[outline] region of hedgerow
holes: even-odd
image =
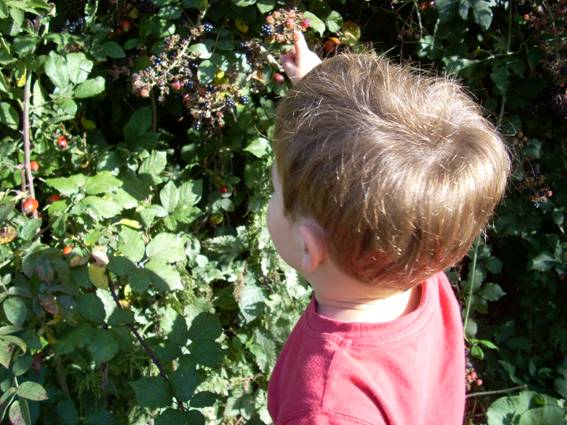
[[[567,246],[564,223],[567,194],[567,1],[467,0],[407,1],[307,1],[290,4],[274,0],[0,0],[0,386],[0,419],[14,424],[136,424],[271,423],[266,407],[266,384],[279,350],[310,297],[309,286],[279,260],[264,226],[266,203],[270,193],[271,138],[276,103],[290,86],[277,60],[300,29],[323,59],[344,50],[374,49],[417,66],[456,76],[469,88],[504,135],[515,161],[507,195],[486,235],[478,240],[467,257],[449,272],[462,306],[467,346],[467,422],[473,424],[566,424],[567,370],[566,272]]]

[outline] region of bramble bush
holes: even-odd
[[[289,45],[294,30],[302,30],[321,57],[370,47],[427,68],[456,75],[472,91],[504,135],[514,157],[514,172],[505,202],[499,207],[492,226],[450,275],[462,304],[468,351],[466,378],[468,391],[467,424],[567,424],[567,334],[565,281],[567,246],[564,223],[567,194],[567,1],[469,0],[405,1],[307,1],[291,5],[275,0],[0,0],[0,415],[0,422],[16,424],[267,424],[266,391],[268,377],[281,346],[309,299],[309,287],[278,259],[264,225],[266,203],[270,192],[271,138],[275,105],[289,85],[277,60]]]

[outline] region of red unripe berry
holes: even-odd
[[[73,247],[69,245],[68,245],[64,247],[62,251],[65,256],[69,255],[72,251]]]
[[[33,160],[31,161],[30,162],[30,168],[33,172],[37,172],[38,171],[40,167],[38,162],[34,160]]]
[[[294,19],[288,18],[285,22],[285,26],[289,29],[291,29],[295,27],[295,23]]]
[[[523,17],[524,21],[529,22],[530,20],[530,14],[524,14]]]
[[[46,200],[48,203],[52,203],[60,200],[61,198],[62,197],[58,194],[53,194],[49,196],[48,196]]]
[[[140,96],[145,98],[149,97],[150,93],[150,89],[147,87],[142,87],[139,92]]]
[[[275,20],[273,16],[272,15],[268,15],[266,18],[266,23],[272,25],[275,23]]]
[[[428,1],[424,1],[420,3],[419,4],[419,9],[423,11],[429,9],[430,5]]]
[[[285,78],[281,73],[277,72],[273,74],[273,80],[278,84],[282,84],[285,82]]]
[[[482,378],[481,380],[480,378],[476,380],[476,385],[478,386],[482,386],[483,383]]]
[[[228,192],[228,189],[226,185],[224,185],[219,188],[219,192],[222,194],[224,194]]]
[[[30,214],[36,211],[39,205],[38,201],[36,199],[32,198],[26,198],[23,202],[22,206],[24,213],[29,214]]]
[[[124,32],[128,32],[131,28],[131,22],[127,19],[123,19],[120,23],[120,25],[122,29]]]
[[[172,88],[177,91],[181,90],[183,87],[183,83],[181,81],[177,80],[176,80],[172,82],[171,85]]]
[[[302,29],[308,29],[310,26],[310,20],[307,18],[306,18],[301,21],[300,25]]]
[[[57,139],[57,147],[62,150],[66,149],[68,146],[68,140],[66,136],[62,135],[59,135]]]

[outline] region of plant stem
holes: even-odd
[[[172,387],[171,383],[163,366],[161,362],[155,353],[142,336],[133,325],[126,325],[130,332],[134,335],[141,345],[144,350],[158,369],[161,377],[167,382],[170,387]],[[107,277],[109,281],[109,287],[112,297],[116,304],[119,309],[123,309],[120,303],[114,287],[114,285],[107,273]],[[180,411],[185,411],[183,403],[174,395],[175,400],[177,401],[178,405]]]
[[[466,395],[466,398],[479,397],[479,396],[492,395],[501,394],[510,392],[518,390],[523,390],[527,389],[527,385],[521,385],[513,387],[512,387],[499,390],[486,391],[471,393]]]
[[[157,110],[154,92],[152,91],[151,95],[152,115],[152,132],[156,132],[157,130]]]
[[[23,132],[24,154],[24,166],[27,183],[27,190],[30,197],[35,199],[35,192],[33,182],[33,177],[30,164],[31,149],[29,115],[29,108],[31,93],[31,73],[27,76],[24,90],[23,113]],[[38,217],[37,211],[33,211],[34,218]]]
[[[470,279],[470,286],[466,304],[466,307],[464,321],[464,326],[463,324],[464,329],[465,339],[467,339],[466,331],[472,302],[473,293],[473,289],[475,284],[476,272],[476,266],[478,254],[478,249],[480,241],[481,240],[477,239],[475,245],[473,257],[472,270],[470,274],[471,278]]]

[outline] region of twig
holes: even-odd
[[[470,398],[488,395],[494,395],[499,394],[506,393],[518,390],[524,390],[528,388],[527,385],[521,385],[513,387],[512,387],[499,390],[485,391],[472,393],[466,395],[466,398]]]
[[[172,387],[171,383],[163,366],[161,362],[155,353],[142,336],[133,325],[126,325],[130,332],[134,335],[141,345],[144,350],[158,369],[161,377],[167,382],[170,387]],[[120,303],[114,287],[114,285],[109,276],[107,275],[109,282],[109,287],[112,297],[116,304],[119,309],[123,309]],[[180,411],[185,411],[183,403],[174,395],[175,400],[177,401],[178,405]]]
[[[22,121],[23,125],[24,158],[24,166],[27,183],[27,189],[30,197],[35,199],[35,192],[33,182],[33,177],[30,164],[31,149],[29,115],[29,109],[31,90],[31,72],[27,77],[24,90],[23,113]],[[33,213],[34,218],[37,218],[38,214],[36,210]]]
[[[151,94],[152,114],[152,132],[154,132],[154,134],[157,130],[157,111],[155,97],[153,92],[153,90]]]

